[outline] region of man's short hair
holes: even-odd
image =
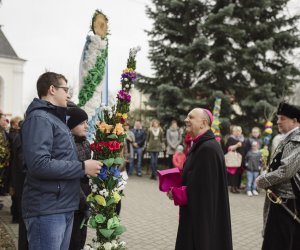
[[[62,74],[58,74],[53,72],[46,72],[40,76],[37,82],[37,90],[38,96],[41,100],[41,97],[46,96],[47,96],[47,93],[51,85],[56,86],[56,87],[60,86],[60,80],[65,80],[63,81],[67,82],[67,79]]]

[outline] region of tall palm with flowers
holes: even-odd
[[[121,84],[122,88],[117,95],[117,102],[116,106],[110,107],[102,107],[102,114],[96,127],[95,141],[90,145],[93,152],[93,158],[101,161],[103,165],[98,177],[90,177],[91,194],[86,198],[90,207],[91,215],[86,225],[96,230],[96,239],[94,239],[92,244],[85,246],[85,249],[110,250],[122,250],[126,249],[125,242],[120,240],[119,236],[125,231],[125,227],[120,224],[120,220],[115,211],[117,203],[121,200],[121,191],[125,188],[126,182],[123,178],[118,168],[124,161],[121,155],[123,145],[126,135],[123,126],[126,121],[130,107],[131,97],[128,91],[133,87],[133,83],[137,77],[135,70],[136,66],[136,62],[135,58],[139,48],[130,49],[129,57],[127,63],[127,67],[123,72],[121,78]]]

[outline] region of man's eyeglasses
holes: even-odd
[[[57,86],[52,85],[56,88],[62,88],[67,94],[69,90],[69,87]]]

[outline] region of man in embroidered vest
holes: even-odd
[[[292,214],[297,214],[297,211],[300,211],[300,200],[299,190],[296,185],[295,178],[300,169],[300,131],[299,127],[300,117],[300,107],[289,104],[285,102],[281,102],[278,108],[277,115],[278,118],[277,123],[279,130],[279,132],[283,134],[283,138],[271,156],[269,168],[256,179],[257,185],[260,188],[268,189],[281,198],[283,202],[283,205],[273,203],[267,198],[266,198],[264,210],[264,238],[262,248],[264,250],[280,250],[285,249],[296,250],[300,250],[300,224],[294,220]]]

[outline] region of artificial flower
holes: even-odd
[[[106,201],[104,197],[99,195],[96,195],[94,198],[97,203],[102,206],[106,206]]]
[[[109,219],[107,223],[107,227],[108,229],[112,229],[116,228],[120,226],[120,222],[117,216],[113,216],[113,217]]]
[[[129,103],[130,103],[131,99],[131,98],[130,94],[126,92],[126,88],[125,90],[120,90],[118,93],[117,98],[122,101]]]
[[[98,223],[103,223],[105,221],[106,217],[101,214],[97,214],[95,217],[95,221]]]
[[[99,174],[98,175],[99,178],[104,181],[105,180],[107,179],[107,170],[108,170],[106,166],[102,166],[102,167]]]
[[[97,125],[101,132],[104,133],[105,133],[106,127],[107,124],[104,122],[100,122],[102,123],[98,123]]]
[[[107,250],[111,250],[112,248],[112,244],[109,242],[105,242],[107,243],[103,244],[104,249]]]
[[[121,144],[119,142],[115,141],[109,141],[107,147],[108,145],[108,149],[111,151],[115,151],[120,149],[121,148]]]
[[[112,166],[112,168],[111,166],[109,170],[111,174],[115,177],[120,177],[121,175],[119,170],[116,166]]]
[[[113,197],[115,201],[115,203],[118,203],[121,199],[121,197],[118,192],[113,192]]]
[[[117,123],[115,126],[115,127],[112,133],[116,134],[117,135],[123,135],[125,133],[124,130],[123,125],[121,123]]]

